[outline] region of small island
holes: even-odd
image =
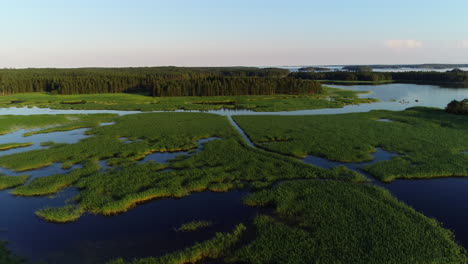
[[[324,72],[331,71],[331,69],[330,68],[322,67],[301,67],[303,68],[299,68],[298,71],[303,72]]]

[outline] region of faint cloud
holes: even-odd
[[[460,43],[460,47],[464,48],[468,48],[468,40],[462,40]]]
[[[415,40],[386,40],[385,42],[385,46],[391,49],[413,49],[422,47],[423,43],[421,41]]]

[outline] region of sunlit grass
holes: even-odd
[[[28,175],[16,176],[5,176],[0,174],[0,190],[2,190],[12,188],[23,184],[27,181],[29,177]]]
[[[218,259],[225,256],[234,246],[240,242],[242,236],[245,232],[246,228],[243,224],[238,224],[231,233],[216,233],[215,237],[206,241],[198,243],[191,247],[165,255],[161,257],[153,258],[136,259],[132,261],[127,262],[122,259],[113,260],[108,264],[123,264],[127,263],[132,264],[173,264],[196,263],[200,263],[200,261],[207,260]]]
[[[33,145],[33,143],[29,143],[31,142],[27,143],[12,143],[0,144],[0,151],[4,151],[17,148],[25,147]]]
[[[340,181],[327,181],[306,180],[282,183],[276,188],[253,193],[244,200],[247,205],[254,206],[273,207],[274,211],[271,215],[259,215],[254,222],[256,229],[255,238],[229,257],[227,262],[256,264],[267,263],[445,263],[464,263],[467,259],[465,250],[454,242],[453,234],[440,226],[438,222],[419,213],[392,197],[386,190],[366,184],[358,184]]]
[[[77,219],[82,215],[83,211],[81,207],[73,205],[67,205],[63,207],[49,207],[38,210],[36,213],[37,216],[47,220],[48,221],[58,223],[63,223],[73,221]]]
[[[213,225],[213,223],[209,221],[197,220],[183,224],[177,228],[176,229],[177,232],[185,232],[196,231],[201,229],[206,228],[212,225]]]

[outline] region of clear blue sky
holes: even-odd
[[[184,65],[196,66],[211,65],[309,65],[332,64],[421,63],[429,62],[452,63],[468,63],[468,0],[390,0],[386,1],[352,0],[123,0],[0,0],[0,67],[62,67]]]

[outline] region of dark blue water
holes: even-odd
[[[46,222],[34,216],[34,211],[46,206],[63,206],[64,201],[74,196],[78,192],[73,189],[68,189],[52,197],[39,197],[25,198],[12,196],[5,191],[0,192],[0,210],[2,214],[0,221],[0,239],[9,240],[9,248],[18,254],[34,261],[44,260],[48,263],[103,263],[112,258],[121,257],[127,258],[156,256],[190,246],[196,242],[209,239],[217,232],[230,232],[238,223],[251,221],[256,212],[255,208],[245,207],[242,203],[242,197],[246,195],[246,191],[232,191],[225,193],[214,193],[210,192],[196,193],[181,199],[166,199],[154,201],[140,205],[129,211],[120,215],[109,217],[88,214],[81,217],[78,221],[66,224],[55,224]],[[199,232],[177,232],[173,230],[182,224],[194,220],[206,220],[211,221],[215,224]]]

